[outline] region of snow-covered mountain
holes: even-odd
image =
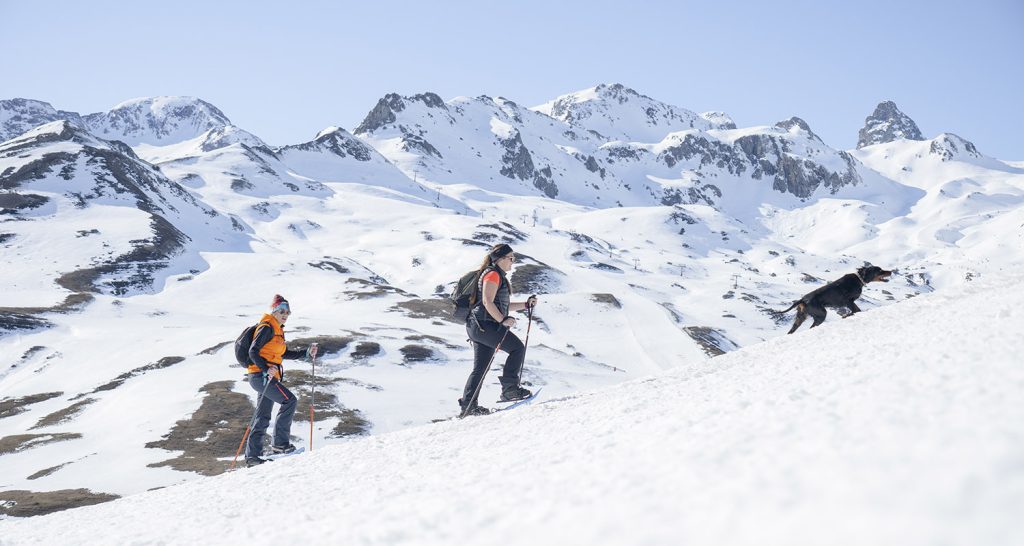
[[[952,289],[1024,265],[1024,165],[988,157],[967,140],[950,133],[919,141],[891,132],[883,141],[850,150],[832,149],[798,116],[769,126],[736,127],[725,113],[696,114],[617,85],[601,85],[529,109],[501,97],[443,99],[435,94],[385,96],[352,133],[332,125],[308,142],[275,147],[230,122],[218,109],[196,98],[166,97],[129,101],[109,112],[83,116],[24,99],[0,102],[5,131],[42,121],[0,143],[0,240],[8,305],[0,311],[0,450],[0,501],[5,491],[27,491],[20,501],[67,507],[222,473],[235,449],[255,398],[231,356],[230,343],[279,292],[293,302],[288,341],[323,344],[315,380],[301,364],[289,368],[287,380],[299,396],[294,442],[308,443],[308,406],[317,387],[313,445],[344,444],[357,437],[413,428],[453,413],[472,355],[442,296],[496,242],[510,242],[520,259],[510,279],[518,298],[536,292],[542,300],[531,328],[525,379],[544,390],[540,403],[676,369],[703,370],[719,361],[706,359],[780,337],[792,317],[777,313],[801,295],[868,262],[899,270],[892,283],[867,285],[860,303],[868,315],[921,294]],[[496,394],[492,373],[482,399],[487,406]]]
[[[5,100],[0,100],[0,142],[16,137],[34,128],[54,121],[65,120],[77,125],[84,126],[84,122],[79,114],[73,112],[59,111],[48,103],[36,100],[16,98]]]
[[[598,138],[607,142],[613,140],[652,142],[659,140],[669,133],[694,129],[705,131],[712,129],[736,129],[736,124],[723,112],[710,112],[699,115],[691,111],[657,101],[620,84],[603,85],[563,96],[539,106],[535,110],[594,134]]]
[[[893,101],[884,101],[879,103],[873,113],[866,118],[864,127],[859,131],[857,149],[872,145],[892,142],[903,139],[920,141],[925,139],[915,122],[900,110]]]
[[[451,209],[461,208],[461,204],[436,190],[432,190],[409,178],[377,151],[342,128],[332,126],[323,130],[310,142],[282,147],[276,150],[278,157],[298,173],[316,180],[365,184],[390,193],[391,197],[413,199],[422,204],[433,204]]]
[[[200,99],[189,97],[162,96],[129,100],[117,105],[109,111],[86,115],[83,119],[91,132],[103,138],[120,140],[134,146],[142,144],[156,145],[162,143],[174,143],[194,138],[210,130],[221,128],[231,124],[227,117],[216,107]]]
[[[138,159],[132,149],[118,141],[103,141],[71,122],[62,120],[44,124],[0,145],[0,182],[5,216],[14,221],[5,223],[5,253],[18,267],[10,267],[5,274],[17,291],[8,298],[8,305],[54,305],[69,296],[98,292],[124,295],[152,288],[155,281],[169,273],[204,269],[198,252],[231,250],[242,243],[241,226],[198,199],[150,165]]]
[[[448,185],[467,183],[487,190],[518,195],[540,195],[590,207],[667,205],[701,203],[716,205],[724,199],[755,205],[762,198],[788,200],[771,193],[788,194],[802,200],[832,195],[861,181],[857,163],[849,153],[828,148],[803,120],[795,117],[772,126],[739,129],[722,113],[709,113],[705,116],[657,102],[619,84],[568,95],[533,109],[525,109],[506,99],[460,97],[447,102],[431,92],[408,97],[392,94],[382,98],[355,132],[408,175]],[[752,212],[735,209],[729,213],[748,217]],[[753,192],[759,195],[751,200],[742,196]]]
[[[0,521],[3,544],[210,543],[274,544],[291,541],[338,544],[507,544],[510,536],[527,537],[532,544],[904,544],[1019,544],[1024,538],[1019,521],[1024,475],[1016,463],[1024,456],[1024,405],[1020,396],[1024,294],[1018,288],[1024,277],[1018,274],[896,304],[793,336],[784,336],[707,361],[683,363],[671,370],[609,388],[550,399],[485,418],[457,420],[315,448],[312,452],[231,474],[147,492],[104,504],[18,521]],[[249,512],[253,499],[283,491],[296,498],[269,524],[253,526]],[[33,510],[29,494],[6,492],[0,498],[25,514]]]
[[[480,97],[458,97],[446,103],[432,92],[408,97],[391,94],[381,99],[355,131],[355,135],[367,142],[411,178],[428,180],[446,185],[467,184],[484,190],[514,195],[543,196],[569,202],[610,206],[639,203],[615,176],[607,176],[585,150],[595,150],[598,144],[591,136],[574,134],[566,124],[502,98]]]

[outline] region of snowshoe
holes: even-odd
[[[491,412],[496,413],[506,411],[525,405],[532,403],[542,391],[543,386],[533,393],[528,397],[508,404],[503,407],[500,407]]]
[[[280,454],[288,454],[293,452],[296,450],[296,446],[290,443],[286,446],[271,446],[271,454],[275,455]]]
[[[245,459],[245,463],[247,467],[251,467],[260,465],[266,463],[268,461],[259,457],[249,457]]]
[[[272,461],[284,458],[301,454],[305,451],[305,447],[301,447],[296,449],[292,449],[291,451],[287,451],[277,452],[262,456],[267,461]]]

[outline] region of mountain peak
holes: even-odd
[[[338,126],[329,126],[318,132],[314,138],[314,140],[318,140],[325,136],[331,135],[335,133],[344,133],[345,131],[344,129]]]
[[[119,104],[107,112],[90,114],[84,117],[85,122],[90,131],[105,138],[113,138],[124,141],[132,145],[146,144],[164,144],[178,142],[196,137],[210,130],[231,125],[230,120],[215,106],[198,98],[182,96],[158,96],[132,99]]]
[[[341,127],[337,126],[330,126],[318,132],[315,138],[310,142],[282,147],[280,150],[285,152],[293,150],[327,152],[343,158],[350,156],[359,161],[370,161],[373,156],[373,150],[366,144]]]
[[[893,101],[884,101],[879,103],[873,113],[865,119],[865,125],[859,132],[858,149],[869,145],[892,142],[898,139],[916,140],[921,141],[925,140],[915,122],[898,108]]]
[[[3,144],[18,148],[51,142],[66,141],[94,147],[110,147],[110,143],[103,142],[92,135],[80,125],[65,119],[59,119],[35,127],[11,139]]]
[[[977,149],[973,143],[953,133],[943,133],[931,141],[929,148],[929,153],[938,156],[941,161],[948,161],[956,159],[979,158],[984,157]]]
[[[811,129],[807,122],[798,117],[794,116],[787,120],[781,121],[775,124],[775,127],[791,132],[796,128],[805,132],[813,139],[820,141],[821,140]]]
[[[438,108],[447,110],[447,106],[440,96],[432,92],[427,92],[411,96],[402,96],[396,93],[390,93],[379,100],[377,104],[367,115],[359,126],[355,129],[354,134],[360,134],[371,133],[387,124],[394,122],[397,118],[396,113],[401,112],[412,102],[421,102],[428,108]]]
[[[0,100],[0,142],[11,139],[41,125],[55,121],[65,119],[77,124],[82,124],[81,117],[76,113],[57,110],[49,103],[37,100],[20,98]]]
[[[732,122],[722,115],[722,124],[716,123],[689,110],[671,105],[651,98],[621,84],[601,84],[591,88],[564,95],[532,109],[554,118],[595,132],[607,140],[620,140],[630,142],[658,142],[668,133],[692,129],[707,130],[714,128],[727,128]]]
[[[550,116],[570,123],[581,116],[578,106],[591,102],[614,102],[621,105],[633,99],[645,98],[649,100],[653,100],[621,84],[602,84],[586,89],[560,96],[554,100],[538,108],[538,110]]]
[[[653,100],[622,84],[618,83],[612,84],[600,84],[594,88],[594,92],[600,97],[608,99],[614,99],[621,103],[623,103],[633,98],[643,98]]]
[[[700,117],[712,124],[713,128],[729,130],[738,128],[737,127],[734,121],[729,115],[724,112],[718,111],[708,111],[700,114]]]

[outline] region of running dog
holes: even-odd
[[[856,273],[847,274],[840,278],[807,294],[780,313],[786,313],[795,308],[797,309],[796,319],[788,334],[794,333],[809,316],[813,318],[812,329],[825,321],[827,312],[825,307],[845,307],[851,309],[851,314],[862,311],[854,301],[861,296],[863,287],[868,283],[877,281],[887,282],[894,271],[887,271],[877,266],[869,265],[857,269]]]

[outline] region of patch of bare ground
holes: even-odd
[[[5,455],[20,452],[29,449],[52,443],[77,439],[83,436],[78,433],[45,433],[41,434],[20,434],[8,436],[0,438],[0,455]]]
[[[348,355],[355,360],[363,360],[381,353],[381,346],[378,342],[362,341],[357,344],[355,349]]]
[[[235,342],[231,341],[225,341],[227,342],[222,342],[208,348],[204,349],[197,354],[197,356],[204,355],[211,355],[216,353],[226,346],[231,345]]]
[[[79,309],[85,304],[93,300],[93,295],[85,293],[75,293],[66,297],[63,303],[49,307],[0,307],[0,331],[32,330],[52,327],[53,323],[39,316],[48,313],[58,313],[65,314]]]
[[[368,434],[371,423],[362,417],[362,413],[358,410],[345,407],[339,400],[333,387],[339,383],[350,382],[344,379],[317,376],[315,380],[315,391],[314,418],[316,422],[337,418],[339,422],[329,436],[338,437]],[[298,398],[294,421],[309,422],[310,403],[313,398],[313,376],[304,370],[287,371],[285,383]],[[374,388],[364,384],[365,388]]]
[[[178,421],[161,440],[146,443],[145,447],[183,452],[175,458],[147,465],[151,467],[167,466],[180,471],[189,471],[209,476],[223,473],[230,464],[218,459],[233,456],[255,409],[248,395],[233,391],[234,381],[218,381],[206,385],[198,390],[206,394],[197,410],[190,417]],[[243,382],[241,388],[248,388]]]
[[[57,391],[53,392],[41,393],[15,398],[11,397],[0,399],[0,418],[9,417],[27,411],[27,406],[57,397],[63,395],[63,392]]]
[[[421,345],[411,344],[401,347],[399,350],[403,357],[403,364],[406,365],[419,362],[434,361],[438,360],[442,358],[432,348]]]
[[[408,335],[403,339],[410,341],[417,341],[421,342],[428,341],[441,345],[448,349],[459,349],[462,347],[446,342],[448,341],[440,337],[423,334]]]
[[[86,406],[95,402],[98,399],[92,398],[86,398],[75,403],[67,407],[42,417],[30,430],[67,423],[73,419],[83,411]]]
[[[12,369],[16,367],[20,364],[27,362],[42,351],[46,350],[46,347],[37,345],[30,348],[23,353],[18,362],[11,365]]]
[[[43,492],[36,492],[24,490],[12,490],[0,492],[0,514],[16,517],[28,517],[42,515],[69,509],[111,501],[117,499],[118,495],[103,493],[96,493],[86,489],[66,489],[62,490]]]
[[[445,298],[433,298],[431,299],[412,299],[397,303],[388,310],[394,311],[401,311],[411,318],[420,319],[439,319],[454,323],[461,324],[461,322],[453,318],[453,305]]]
[[[152,467],[168,466],[176,470],[194,472],[204,475],[216,475],[225,472],[230,464],[222,459],[234,456],[254,409],[250,396],[233,390],[234,381],[221,381],[205,385],[199,391],[206,393],[198,409],[186,419],[178,421],[161,440],[147,443],[146,447],[182,452],[178,457],[148,465]],[[331,387],[346,380],[317,376],[316,381],[315,421],[322,421],[337,418],[339,422],[330,437],[367,434],[371,425],[358,410],[346,408],[339,402]],[[283,383],[297,396],[296,422],[309,421],[309,408],[312,398],[313,376],[305,370],[287,369]],[[327,345],[339,351],[336,339],[332,344]],[[248,388],[247,384],[241,383],[238,388]]]
[[[534,264],[526,263],[516,266],[509,280],[513,293],[521,295],[540,294],[546,294],[558,292],[565,274],[560,271],[545,264],[538,262]],[[529,257],[519,256],[521,262],[530,259]]]
[[[102,385],[96,388],[88,394],[92,394],[115,389],[130,379],[148,372],[161,369],[166,368],[184,361],[184,357],[176,356],[164,357],[154,363],[148,364],[124,373],[109,382]],[[87,393],[82,393],[71,399],[76,400],[85,396]]]
[[[391,294],[398,294],[406,296],[411,296],[413,295],[399,288],[389,285],[376,283],[358,278],[351,278],[346,281],[346,284],[358,284],[367,290],[359,291],[347,291],[346,294],[352,299],[366,299],[379,297]]]
[[[54,473],[70,463],[70,462],[65,463],[55,466],[43,469],[36,472],[27,477],[28,480],[33,480],[50,475]]]
[[[597,303],[605,304],[618,309],[622,307],[621,303],[613,294],[607,293],[595,293],[591,295],[591,300]]]
[[[318,343],[318,358],[339,354],[343,351],[358,337],[364,337],[364,335],[359,333],[351,332],[350,335],[338,336],[340,335],[322,335],[297,338],[289,341],[289,345],[293,345],[301,347],[307,347],[312,343]]]
[[[702,326],[690,326],[682,328],[701,348],[708,356],[714,357],[736,349],[738,346],[721,332],[714,328]]]

